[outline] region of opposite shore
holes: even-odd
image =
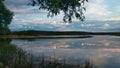
[[[19,31],[11,32],[10,34],[6,35],[0,35],[0,39],[1,38],[7,39],[5,38],[10,39],[8,38],[13,39],[13,38],[18,39],[16,38],[20,39],[25,39],[23,38],[28,39],[36,38],[34,39],[41,38],[88,38],[93,36],[94,35],[107,35],[120,36],[120,32],[88,32],[74,31],[38,31],[30,30],[28,31]]]

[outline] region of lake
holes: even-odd
[[[87,38],[59,38],[51,39],[53,38],[42,39],[44,38],[40,39],[12,39],[10,43],[11,44],[15,45],[17,47],[21,48],[25,51],[32,54],[36,57],[40,56],[44,54],[44,56],[53,57],[55,57],[59,59],[60,60],[66,59],[65,60],[67,61],[65,62],[71,63],[75,63],[82,62],[86,60],[88,60],[92,63],[93,63],[94,68],[120,68],[120,36],[116,36],[102,35],[95,35],[95,36]]]

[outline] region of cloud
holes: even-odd
[[[120,17],[118,15],[117,17],[112,17],[108,19],[110,20],[120,20]]]
[[[109,16],[109,20],[120,20],[120,12],[119,8],[120,10],[120,5],[116,5],[118,6],[113,6],[115,7],[111,10],[115,12],[111,12],[113,13]]]
[[[110,24],[106,23],[105,23],[102,28],[104,29],[108,29],[110,26]]]
[[[111,14],[111,12],[107,10],[108,6],[109,5],[104,4],[104,0],[95,0],[92,2],[87,3],[86,8],[87,6],[87,10],[85,14],[86,14],[86,18],[92,20],[102,20],[107,19],[105,18]]]
[[[120,5],[117,3],[120,1],[115,1],[109,0],[111,1],[107,0],[91,0],[87,3],[86,8],[87,6],[87,10],[85,14],[87,20],[101,20],[99,21],[104,20],[120,20],[120,13],[119,15],[120,11],[119,8],[120,10]]]
[[[110,0],[91,0],[87,3],[86,8],[87,6],[87,11],[85,13],[86,19],[89,20],[120,20],[120,13],[119,15],[120,11],[120,10],[117,9],[120,9],[119,1],[120,3],[120,1],[116,0],[118,1],[114,0],[116,1]],[[47,12],[42,10],[37,9],[40,7],[34,7],[29,5],[28,7],[29,0],[17,0],[19,1],[11,0],[6,0],[5,3],[8,8],[15,13],[30,13],[28,14],[35,13],[40,13],[38,14],[43,13],[47,14]],[[54,20],[58,20],[55,18],[60,18],[59,20],[63,21],[62,20],[63,15],[58,16],[60,17],[56,16],[58,17],[54,18]]]
[[[81,24],[82,27],[94,27],[96,25],[94,24]]]
[[[61,12],[61,14],[56,16],[52,18],[47,18],[47,11],[43,10],[38,10],[39,6],[35,6],[35,7],[27,5],[28,4],[28,0],[17,0],[19,1],[11,0],[6,0],[5,5],[6,3],[6,5],[10,10],[14,12],[14,18],[10,26],[11,30],[27,30],[31,29],[36,30],[53,30],[68,31],[66,30],[73,31],[107,31],[107,29],[111,29],[108,31],[116,30],[116,27],[119,32],[119,25],[116,25],[120,23],[118,23],[112,22],[114,21],[108,21],[108,20],[115,20],[120,20],[120,10],[117,9],[120,9],[120,5],[118,4],[110,9],[111,8],[109,4],[106,4],[106,1],[112,3],[112,0],[111,1],[103,0],[90,0],[85,7],[87,8],[87,12],[86,10],[85,14],[87,21],[84,23],[80,23],[80,21],[78,21],[74,20],[73,23],[63,23],[62,18],[63,18],[63,14]],[[106,24],[106,21],[102,22],[102,20],[107,20],[107,22]],[[93,21],[89,21],[91,20],[95,20]],[[100,20],[99,21],[95,21],[96,20]]]
[[[5,0],[5,4],[10,6],[10,7],[14,6],[12,7],[19,7],[23,5],[27,5],[29,2],[29,0],[16,0],[18,1],[12,0]]]

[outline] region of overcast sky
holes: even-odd
[[[16,0],[18,1],[12,0],[6,0],[5,3],[8,8],[12,11],[14,12],[14,18],[10,26],[11,29],[14,30],[16,29],[17,30],[33,29],[38,30],[76,30],[89,31],[91,27],[91,30],[95,31],[98,31],[95,29],[98,29],[100,31],[106,31],[106,29],[112,30],[111,29],[115,30],[115,28],[117,28],[116,30],[118,31],[120,29],[118,25],[119,24],[120,24],[119,22],[120,18],[120,0],[89,0],[89,2],[85,4],[85,6],[87,10],[85,13],[86,19],[85,23],[73,23],[76,22],[80,22],[76,20],[71,24],[67,23],[63,23],[62,18],[62,13],[59,15],[53,18],[47,18],[47,12],[43,10],[39,10],[38,8],[40,7],[35,6],[35,7],[28,5],[28,0]],[[95,23],[99,21],[111,21],[111,23],[110,22],[105,22],[101,24],[102,23]],[[93,21],[94,19],[94,23],[90,21]],[[113,27],[111,27],[111,24],[112,24]],[[93,29],[94,27],[94,30]]]

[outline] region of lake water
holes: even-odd
[[[44,54],[46,56],[54,56],[60,59],[64,59],[64,58],[70,62],[80,62],[86,60],[88,60],[89,59],[93,64],[95,68],[120,68],[120,36],[109,36],[105,35],[107,36],[102,35],[104,36],[97,35],[99,36],[95,36],[88,38],[72,38],[66,39],[68,38],[61,39],[63,38],[58,39],[60,38],[52,39],[29,39],[31,40],[27,39],[13,39],[11,42],[11,44],[17,45],[16,46],[21,48],[28,52],[29,52],[35,55],[36,56],[40,56],[38,55]]]

